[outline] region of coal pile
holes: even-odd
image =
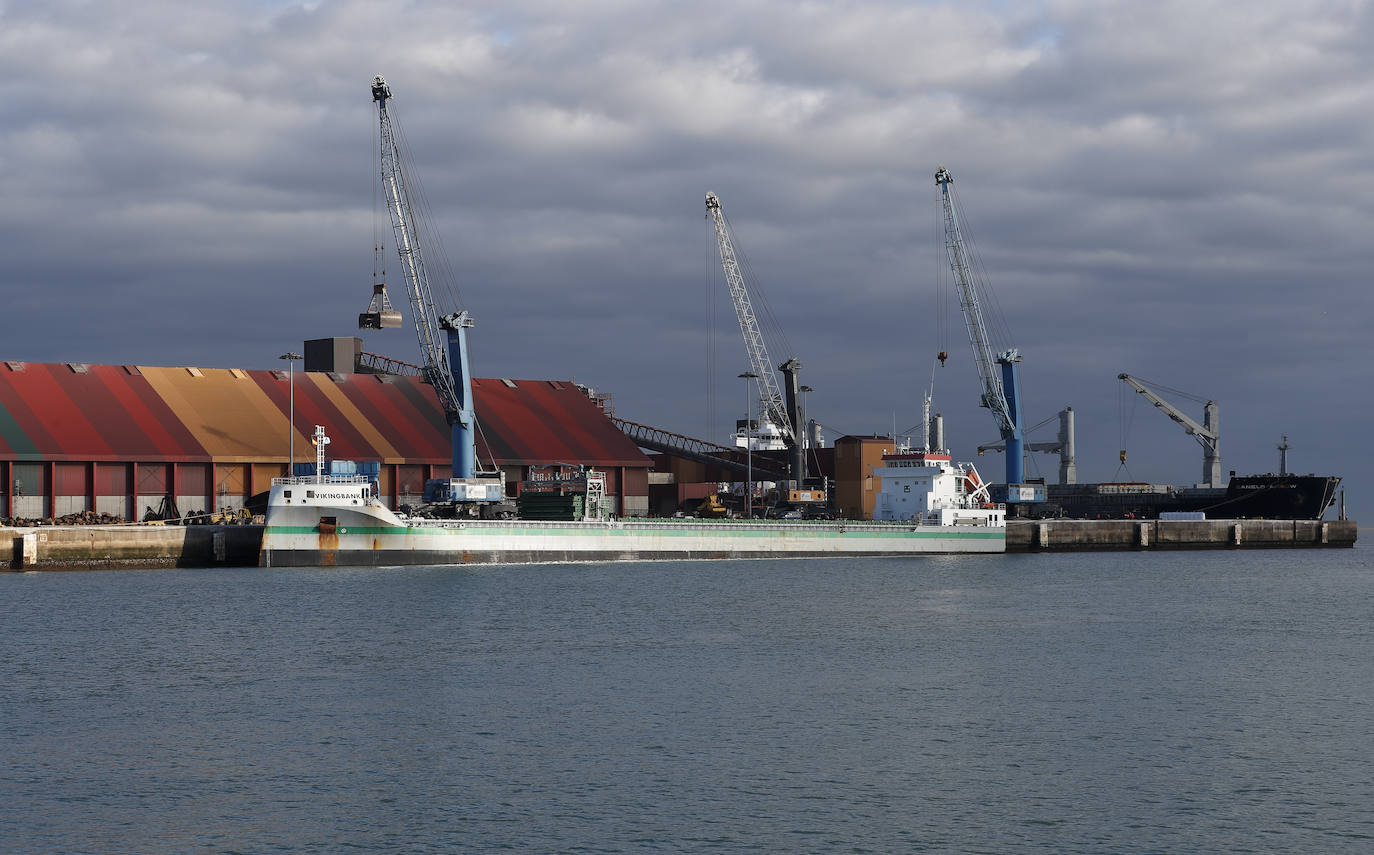
[[[12,527],[64,526],[99,525],[111,525],[122,524],[126,521],[122,517],[103,512],[83,511],[54,518],[38,519],[19,517],[10,517],[0,518],[0,525]]]

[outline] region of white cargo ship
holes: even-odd
[[[261,566],[367,566],[815,557],[839,555],[880,556],[1005,552],[1005,507],[986,502],[986,493],[971,464],[952,465],[947,456],[901,453],[886,456],[887,470],[901,474],[885,477],[878,508],[901,508],[876,521],[815,520],[597,519],[593,510],[581,521],[486,520],[473,518],[435,519],[395,513],[379,501],[368,478],[354,474],[273,479],[260,558]]]

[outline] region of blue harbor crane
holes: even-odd
[[[971,264],[951,193],[952,176],[942,164],[935,174],[936,185],[940,188],[944,218],[944,241],[948,260],[959,295],[962,311],[982,383],[980,405],[992,410],[1005,446],[1008,499],[1013,501],[1012,486],[1022,484],[1024,477],[1024,436],[1018,367],[1022,358],[1016,347],[995,352],[985,322],[977,288],[973,282]]]
[[[422,353],[424,378],[433,386],[452,434],[452,479],[431,479],[425,486],[426,502],[454,505],[459,512],[477,514],[481,503],[502,502],[504,490],[499,474],[478,477],[476,453],[476,421],[473,409],[466,331],[474,325],[467,311],[441,314],[433,296],[424,258],[412,192],[387,106],[392,93],[381,75],[374,77],[371,88],[380,122],[380,176]]]

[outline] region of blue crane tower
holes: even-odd
[[[942,164],[935,174],[936,185],[940,188],[944,217],[945,249],[959,295],[962,311],[982,383],[980,405],[992,410],[1005,445],[1006,461],[1006,481],[1008,485],[1022,484],[1024,478],[1024,437],[1018,367],[1022,357],[1017,349],[1011,348],[995,353],[985,322],[977,290],[972,279],[970,262],[950,190],[953,178]]]
[[[474,325],[467,311],[441,314],[434,299],[422,249],[415,207],[387,105],[391,92],[383,77],[375,76],[371,88],[378,111],[380,130],[380,175],[422,353],[424,376],[433,386],[452,433],[452,478],[426,484],[426,501],[468,505],[469,512],[476,512],[476,503],[502,501],[504,489],[500,478],[478,477],[476,454],[476,426],[465,331]]]

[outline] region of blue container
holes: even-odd
[[[293,464],[293,475],[297,477],[313,476],[315,473],[315,463],[298,463]]]

